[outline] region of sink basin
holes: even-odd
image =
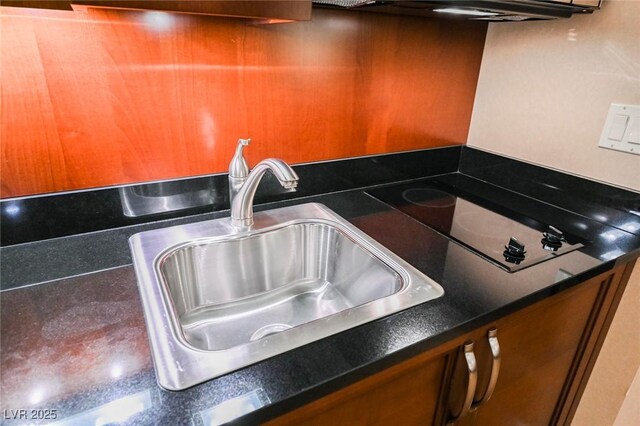
[[[247,235],[236,236],[223,240],[207,240],[187,243],[166,253],[158,262],[161,279],[169,290],[182,333],[189,344],[200,350],[222,350],[253,341],[273,333],[291,328],[395,293],[402,288],[402,277],[378,258],[367,251],[338,228],[328,223],[305,221]]]
[[[144,232],[132,236],[130,240],[159,385],[171,390],[180,390],[272,356],[437,297],[444,293],[440,286],[323,205],[305,204],[255,214],[251,231],[238,232],[227,218]]]

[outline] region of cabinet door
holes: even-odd
[[[571,379],[572,367],[579,357],[583,342],[591,331],[591,327],[611,276],[595,279],[499,320],[496,325],[502,355],[500,372],[493,396],[473,414],[474,424],[487,425],[512,425],[516,424],[539,425],[552,423],[555,411],[561,400],[565,383]],[[484,374],[485,378],[479,378],[478,383],[486,382],[487,368],[479,368],[479,376]],[[479,342],[478,346],[486,346],[486,342]]]
[[[405,426],[416,425],[428,425],[434,423],[437,409],[440,404],[440,395],[447,362],[451,354],[441,354],[435,358],[425,359],[423,354],[356,383],[273,420],[269,425],[316,425],[320,426],[331,425],[388,425],[392,424]]]

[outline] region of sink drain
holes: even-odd
[[[284,331],[288,329],[292,328],[292,326],[287,324],[271,324],[262,327],[255,331],[251,336],[250,341],[254,341],[262,338],[269,335]]]

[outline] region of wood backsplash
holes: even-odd
[[[479,23],[315,9],[311,22],[270,25],[252,25],[243,20],[160,13],[95,10],[80,12],[24,9],[0,7],[1,114],[1,198],[213,173],[226,171],[238,137],[252,137],[252,145],[245,150],[250,166],[269,155],[296,163],[458,144],[466,141],[487,26]]]

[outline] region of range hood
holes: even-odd
[[[436,17],[456,17],[470,20],[493,21],[514,21],[545,20],[563,18],[569,18],[575,13],[590,13],[600,8],[601,0],[574,0],[558,1],[536,0],[399,0],[313,0],[314,5],[324,7],[397,14]]]

